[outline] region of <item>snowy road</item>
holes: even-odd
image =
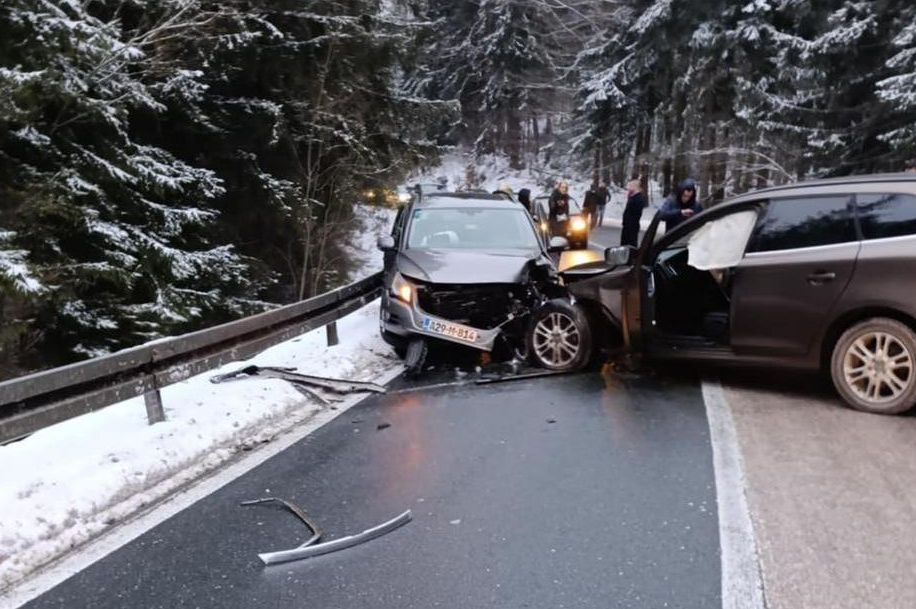
[[[414,391],[368,399],[297,444],[146,533],[32,602],[28,607],[318,607],[325,608],[392,607],[718,607],[720,578],[715,485],[707,422],[699,384],[694,379],[623,381],[594,373],[557,379],[522,381],[496,386]],[[261,567],[256,552],[290,547],[302,541],[305,529],[283,511],[239,507],[238,502],[270,494],[300,503],[332,538],[357,532],[410,508],[415,521],[388,536],[360,547],[306,561],[269,568]]]

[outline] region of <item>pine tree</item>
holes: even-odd
[[[4,229],[7,264],[0,270],[7,284],[12,282],[29,301],[33,327],[40,328],[45,351],[53,362],[104,352],[184,328],[201,319],[240,314],[252,286],[246,278],[246,264],[230,246],[214,242],[206,232],[217,215],[211,203],[225,191],[222,182],[212,172],[182,161],[166,150],[134,136],[133,114],[159,115],[166,110],[155,89],[137,75],[150,68],[150,49],[156,41],[136,31],[129,37],[117,19],[105,19],[105,6],[48,0],[14,0],[0,12],[0,29],[8,34],[0,43],[0,89],[4,102],[0,109],[0,163],[3,167],[1,225]]]
[[[916,6],[909,2],[894,2],[890,8],[896,17],[892,36],[890,56],[885,63],[891,75],[878,82],[878,97],[889,106],[889,118],[879,138],[891,146],[893,153],[889,159],[889,165],[896,169],[901,169],[901,162],[912,162],[916,157]]]

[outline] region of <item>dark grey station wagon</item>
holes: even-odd
[[[828,370],[839,393],[854,408],[875,413],[900,413],[916,405],[916,176],[906,174],[857,177],[806,182],[748,193],[706,210],[657,239],[658,218],[653,221],[640,247],[607,249],[604,261],[573,268],[562,274],[579,306],[588,310],[596,342],[622,336],[626,347],[655,358]]]

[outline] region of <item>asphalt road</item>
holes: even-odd
[[[628,380],[594,373],[490,385],[404,391],[367,399],[310,436],[34,600],[26,607],[144,607],[294,608],[565,607],[711,608],[720,605],[720,564],[714,478],[708,429],[700,387],[695,380],[652,377]],[[326,540],[358,532],[412,508],[414,521],[384,537],[338,553],[265,569],[255,553],[298,546],[307,532],[291,515],[276,509],[238,507],[240,501],[267,495],[283,497],[302,505],[327,533]]]
[[[601,226],[593,230],[590,236],[590,242],[592,246],[602,250],[608,247],[615,247],[620,245],[620,239],[621,229],[615,227],[605,226]]]
[[[828,381],[813,377],[774,373],[766,375],[729,370],[721,375],[744,459],[748,502],[758,542],[768,609],[857,609],[861,608],[908,609],[916,606],[916,586],[913,582],[916,547],[913,534],[916,500],[916,410],[904,416],[875,416],[843,408]]]

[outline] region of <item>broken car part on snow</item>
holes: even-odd
[[[410,509],[396,517],[377,526],[366,530],[360,533],[323,543],[316,543],[321,537],[322,533],[301,508],[283,499],[271,497],[242,502],[241,506],[256,506],[271,503],[279,503],[294,515],[308,527],[312,534],[308,540],[297,548],[273,552],[261,553],[257,555],[265,565],[271,565],[284,563],[321,555],[351,547],[371,540],[391,532],[409,522],[413,518]]]
[[[347,394],[367,392],[376,393],[386,393],[386,387],[373,382],[353,381],[307,375],[295,372],[295,368],[265,367],[251,365],[235,371],[211,377],[211,383],[219,383],[246,379],[254,377],[282,379],[302,388],[326,403],[327,400],[314,390],[325,390],[337,394]]]

